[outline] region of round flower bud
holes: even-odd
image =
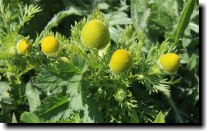
[[[41,43],[41,48],[43,53],[47,55],[53,54],[54,53],[58,51],[59,49],[59,45],[60,45],[58,40],[53,36],[48,36],[44,38],[43,39]]]
[[[124,72],[130,68],[132,64],[133,60],[131,54],[127,53],[129,52],[123,49],[122,49],[115,51],[113,54],[109,65],[112,72],[118,74],[122,72]]]
[[[109,43],[110,39],[110,35],[107,25],[103,22],[99,20],[93,19],[95,20],[91,20],[85,24],[82,30],[81,35],[81,40],[83,45],[87,48],[92,48],[99,49],[103,48]]]
[[[15,46],[13,46],[8,49],[9,56],[16,56],[17,54],[17,50]]]
[[[169,73],[175,73],[177,71],[180,64],[180,58],[177,54],[173,53],[169,53],[162,55],[159,59],[160,68],[166,72]]]
[[[29,41],[25,39],[21,39],[17,44],[17,50],[19,55],[24,55],[28,53],[32,50],[32,45]]]
[[[127,97],[127,93],[124,89],[120,89],[116,92],[115,97],[116,101],[121,102]]]

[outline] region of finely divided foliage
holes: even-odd
[[[50,1],[38,0],[8,2],[5,0],[0,0],[0,122],[13,123],[115,123],[199,123],[199,50],[199,4],[197,0],[159,0],[155,1],[147,0],[118,0],[114,1],[110,0],[60,0],[59,2],[55,0]],[[86,48],[81,39],[83,26],[91,20],[96,20],[108,27],[110,35],[110,41],[105,44],[103,49],[91,48]],[[180,57],[180,62],[173,63],[179,65],[175,68],[175,72],[169,73],[164,70],[160,63],[160,57],[168,53],[175,53],[177,57]],[[48,54],[44,53],[41,46],[43,39],[49,36],[58,42],[60,46]],[[18,54],[17,44],[21,39],[25,39],[32,43],[32,49],[25,54]],[[124,65],[125,60],[119,55],[111,62],[112,57],[115,51],[120,49],[124,50],[131,58],[130,64],[127,68],[119,65]],[[125,68],[123,71],[113,72],[110,67],[110,62],[119,68]],[[51,43],[47,40],[46,45],[48,51],[51,47]],[[98,35],[101,43],[104,36]],[[48,4],[52,5],[53,9],[49,9]],[[166,63],[171,68],[176,67]],[[91,35],[92,40],[97,39]],[[49,13],[52,10],[53,16]],[[60,5],[64,7],[60,10]]]

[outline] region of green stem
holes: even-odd
[[[168,101],[168,102],[174,110],[175,114],[176,112],[177,120],[180,122],[178,123],[183,123],[183,121],[177,108],[175,104],[170,95],[170,93],[163,93],[166,97]]]

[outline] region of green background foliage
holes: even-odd
[[[9,123],[118,123],[199,123],[199,50],[199,1],[195,0],[158,0],[154,1],[150,0],[0,0],[0,122]],[[82,28],[91,19],[98,19],[106,23],[109,28],[111,39],[110,43],[102,50],[87,49],[82,45],[80,37]],[[133,64],[129,70],[120,74],[113,74],[109,68],[109,64],[112,54],[118,49],[126,49],[133,55]],[[164,54],[171,52],[177,53],[181,58],[179,70],[174,74],[168,74],[163,72],[159,69],[158,62],[159,57]],[[49,35],[53,35],[60,41],[60,48],[58,52],[51,56],[47,56],[42,53],[40,49],[40,45],[42,38]],[[32,43],[33,48],[29,55],[22,56],[18,55],[16,49],[17,42],[23,38],[29,39]],[[68,61],[62,61],[60,57],[66,57]],[[124,91],[124,96],[120,95],[119,91]]]

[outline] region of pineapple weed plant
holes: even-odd
[[[133,0],[129,1],[123,0],[116,2],[110,0],[102,1],[93,1],[88,0],[80,1],[70,1],[62,0],[67,10],[58,12],[48,23],[42,31],[32,35],[27,29],[30,25],[30,19],[34,23],[33,17],[39,21],[35,16],[40,14],[45,11],[38,6],[41,2],[43,8],[44,2],[40,0],[29,1],[29,6],[22,2],[17,1],[12,3],[4,0],[0,0],[0,122],[14,123],[18,122],[25,123],[163,123],[167,122],[172,123],[199,123],[199,51],[199,3],[195,0],[160,0],[156,1],[142,0]],[[66,27],[69,37],[53,30],[65,18],[74,15],[83,18],[77,21],[70,27]],[[36,23],[35,27],[40,24]],[[88,8],[95,7],[96,9]]]

